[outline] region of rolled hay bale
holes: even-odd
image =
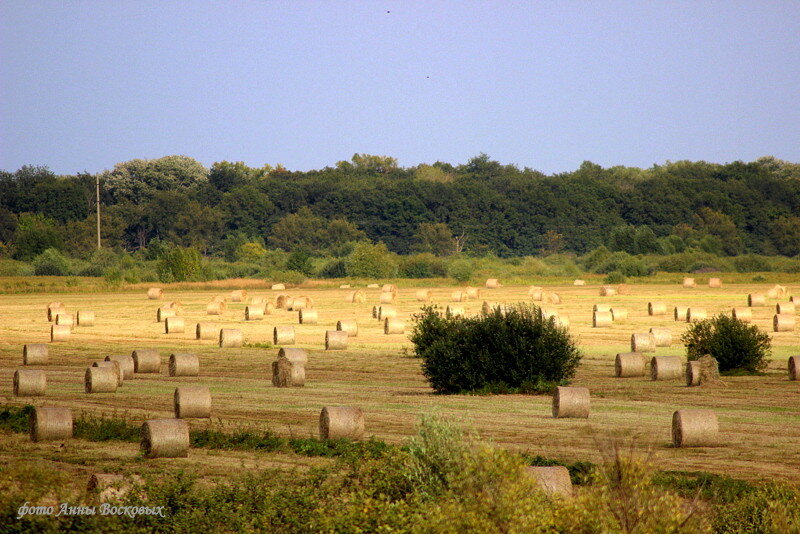
[[[266,306],[267,302],[266,298],[262,296],[255,296],[250,299],[249,305],[255,307],[262,308],[262,309]]]
[[[213,340],[217,338],[218,333],[217,326],[213,324],[209,323],[197,323],[195,330],[195,338],[198,340]]]
[[[128,477],[119,474],[99,473],[94,473],[89,479],[87,485],[87,493],[97,495],[97,501],[104,503],[120,500],[127,496],[136,485],[142,485],[143,481],[140,476],[135,475]]]
[[[76,322],[77,326],[85,327],[88,326],[95,326],[95,313],[92,311],[87,311],[78,311],[76,314]]]
[[[328,406],[323,408],[320,415],[319,426],[320,439],[324,440],[341,439],[346,439],[359,440],[363,438],[365,428],[364,415],[361,408],[344,406]]]
[[[141,428],[141,439],[140,446],[145,458],[176,458],[187,457],[190,445],[189,427],[185,420],[178,419],[156,419],[145,421]]]
[[[68,341],[71,334],[71,330],[69,326],[63,325],[51,325],[51,342]]]
[[[795,304],[796,305],[800,304],[800,296],[791,296],[790,298],[789,296],[789,301]]]
[[[383,321],[388,318],[393,318],[397,316],[397,310],[392,306],[380,306],[378,309],[377,317],[379,321]]]
[[[673,315],[675,321],[686,322],[687,318],[688,307],[684,306],[675,306]]]
[[[285,358],[280,358],[272,363],[272,382],[275,387],[303,387],[305,383],[305,363],[292,361]]]
[[[480,298],[480,291],[478,288],[472,287],[467,287],[463,290],[465,294],[468,299],[476,299]]]
[[[93,362],[92,367],[96,367],[105,368],[111,369],[115,375],[117,379],[117,387],[122,386],[124,381],[124,375],[120,363],[117,361],[107,360],[102,361]]]
[[[167,317],[164,322],[165,328],[165,334],[183,333],[185,330],[185,322],[183,318],[179,317]]]
[[[686,368],[686,384],[688,387],[699,386],[700,384],[700,362],[696,361],[688,361]]]
[[[776,315],[789,314],[796,314],[796,309],[795,304],[791,302],[786,302],[782,303],[776,303]]]
[[[465,310],[463,306],[451,305],[446,306],[446,315],[453,316],[459,316],[463,317],[465,314]]]
[[[138,349],[133,351],[131,355],[134,362],[134,372],[138,374],[149,373],[160,373],[161,363],[161,357],[158,351],[153,349]]]
[[[628,310],[625,308],[621,308],[615,307],[610,309],[614,322],[623,321],[628,318]]]
[[[590,394],[588,388],[582,387],[566,387],[558,386],[555,391],[552,398],[552,414],[554,418],[588,418],[590,407]]]
[[[292,348],[284,347],[279,350],[278,354],[278,358],[284,358],[289,360],[289,361],[301,363],[305,365],[308,360],[308,356],[306,350],[298,348]]]
[[[617,295],[617,290],[615,287],[611,286],[601,286],[600,291],[600,296],[613,296]]]
[[[592,323],[593,328],[610,327],[613,323],[613,317],[611,312],[593,312]]]
[[[541,313],[544,318],[550,318],[559,316],[559,315],[558,311],[552,308],[541,307],[540,309]]]
[[[380,295],[380,303],[383,304],[389,304],[394,302],[396,298],[396,293],[392,292],[382,292]]]
[[[752,309],[745,307],[736,307],[732,309],[732,317],[746,323],[752,322]]]
[[[238,329],[222,328],[219,332],[219,339],[218,343],[220,348],[230,348],[243,347],[244,339],[242,331]]]
[[[366,294],[361,290],[355,290],[357,291],[350,292],[347,296],[346,301],[352,303],[364,303],[366,300]]]
[[[551,318],[556,325],[565,328],[569,328],[570,324],[570,320],[569,317],[560,315],[555,315],[557,316],[552,316]]]
[[[773,316],[773,332],[789,332],[794,331],[795,325],[795,315],[783,314],[779,315],[777,314]]]
[[[536,286],[530,286],[528,292],[528,296],[534,301],[541,301],[543,296],[543,288]]]
[[[70,314],[58,312],[60,313],[57,313],[54,321],[56,325],[64,325],[70,327],[74,325],[74,317]]]
[[[651,360],[651,379],[655,381],[669,380],[679,378],[683,375],[683,366],[682,357],[675,355],[669,356],[654,356]]]
[[[561,304],[562,300],[560,296],[556,293],[552,292],[548,292],[543,295],[543,301],[550,304]]]
[[[455,291],[451,293],[451,299],[449,299],[453,302],[462,302],[468,300],[468,298],[464,292],[460,291]]]
[[[267,315],[271,315],[272,313],[275,308],[274,304],[270,302],[266,302],[264,309],[264,314]]]
[[[44,365],[48,363],[49,355],[48,345],[44,344],[25,344],[23,347],[23,357],[22,359],[23,365]]]
[[[696,360],[687,362],[686,373],[686,380],[687,386],[691,387],[720,382],[720,377],[718,363],[716,359],[709,355],[705,355]]]
[[[687,308],[687,322],[691,323],[701,321],[707,319],[707,313],[705,309],[701,308]]]
[[[47,304],[47,309],[56,308],[65,308],[65,306],[63,302],[57,301],[53,301]]]
[[[341,284],[339,287],[339,289],[350,289],[351,287],[351,285],[349,284]]]
[[[397,292],[397,288],[396,285],[392,284],[384,284],[381,288],[381,292]]]
[[[313,308],[313,298],[306,296],[299,296],[290,300],[288,308],[291,311],[298,311],[304,309],[309,309]]]
[[[357,337],[358,333],[358,326],[356,320],[350,319],[352,320],[341,320],[337,321],[336,330],[346,332],[349,337]]]
[[[273,344],[278,345],[290,345],[295,343],[295,331],[293,326],[276,326],[273,330]]]
[[[275,306],[278,309],[286,309],[290,296],[285,294],[281,294],[276,297]]]
[[[636,352],[629,352],[627,353],[617,353],[615,360],[615,376],[619,378],[634,377],[640,377],[645,375],[645,360],[643,354]]]
[[[684,277],[683,279],[682,286],[685,288],[692,288],[696,287],[696,282],[694,278]]]
[[[214,297],[213,295],[211,302],[226,302],[227,300],[227,296],[225,295],[215,295]]]
[[[377,289],[381,287],[380,285],[373,283],[369,284],[367,286],[368,289]]]
[[[379,310],[379,306],[373,306],[371,316],[372,314],[372,318],[377,319],[378,317]]]
[[[264,306],[253,306],[252,304],[245,307],[245,321],[262,320],[264,316]]]
[[[670,347],[672,343],[672,334],[669,328],[663,327],[651,327],[649,331],[652,336],[653,336],[656,347]]]
[[[176,309],[160,307],[157,311],[157,322],[164,322],[166,318],[171,317],[177,317],[177,311]]]
[[[710,288],[718,288],[722,287],[722,282],[720,278],[710,278],[708,284]]]
[[[211,414],[211,395],[209,387],[197,386],[186,386],[176,388],[174,392],[174,414],[177,419],[198,418],[210,418]]]
[[[224,302],[218,301],[213,301],[208,303],[206,307],[206,311],[207,315],[221,315],[225,311],[226,307]]]
[[[653,316],[667,315],[667,306],[662,302],[648,302],[648,315]]]
[[[59,303],[51,303],[47,309],[47,318],[49,322],[53,322],[55,319],[57,314],[62,313],[66,314],[66,309],[63,304]]]
[[[163,294],[163,288],[152,287],[148,289],[147,294],[148,299],[154,300],[162,298]]]
[[[790,381],[796,381],[800,380],[800,356],[796,355],[794,356],[790,356],[788,360],[788,373]]]
[[[488,278],[485,283],[485,287],[489,289],[495,289],[501,287],[501,285],[498,279],[492,278]]]
[[[585,286],[585,281],[580,279],[577,279],[573,281],[573,286]]]
[[[197,355],[188,353],[174,353],[170,355],[168,366],[168,372],[169,376],[174,377],[188,376],[190,377],[199,376],[200,363]]]
[[[594,303],[592,312],[611,312],[611,305],[607,304],[595,304]]]
[[[430,291],[428,290],[417,290],[415,294],[416,300],[419,302],[428,302],[431,300]]]
[[[71,409],[63,407],[36,407],[30,417],[30,436],[32,441],[36,442],[62,440],[72,438],[73,434],[73,419]]]
[[[759,307],[766,306],[766,298],[764,294],[748,294],[748,307]]]
[[[15,371],[13,378],[13,395],[22,397],[33,396],[41,396],[45,395],[47,382],[45,372],[41,370],[20,369]]]
[[[133,379],[135,371],[135,363],[131,355],[110,355],[105,357],[105,361],[118,363],[123,380]]]
[[[287,289],[286,288],[285,284],[281,283],[271,284],[271,290],[278,291],[278,290],[282,291]]]
[[[401,319],[395,318],[386,318],[384,322],[384,334],[403,334],[405,331],[405,321]]]
[[[788,289],[784,286],[779,285],[775,285],[767,291],[767,297],[772,299],[776,299],[785,297]]]
[[[569,498],[573,497],[573,489],[569,470],[563,466],[526,466],[525,473],[533,479],[541,490],[548,495]]]
[[[90,367],[86,369],[84,377],[85,393],[112,393],[116,391],[119,381],[117,372],[111,367]]]
[[[244,302],[247,297],[247,290],[233,290],[230,294],[230,300],[233,302]]]
[[[656,348],[654,336],[649,332],[647,333],[636,333],[631,335],[631,352],[641,353],[646,352],[654,352]]]
[[[714,411],[701,409],[685,409],[674,412],[672,420],[672,439],[674,447],[690,447],[715,446],[719,444],[719,430],[717,417]]]
[[[347,348],[348,338],[347,332],[335,330],[328,330],[325,334],[325,350],[343,350]]]
[[[317,310],[313,310],[301,309],[298,313],[298,320],[299,324],[318,324],[318,314]]]
[[[172,301],[162,305],[163,308],[168,309],[172,309],[176,310],[176,313],[181,313],[183,309],[183,308],[182,304],[178,301]]]

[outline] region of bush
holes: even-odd
[[[617,270],[625,276],[646,276],[652,274],[652,271],[642,259],[630,255],[624,252],[617,252],[612,255],[596,268],[595,272],[603,274],[607,274]]]
[[[682,337],[682,341],[686,345],[688,360],[695,360],[706,354],[712,355],[718,362],[720,371],[725,372],[736,370],[752,373],[757,373],[766,369],[771,350],[771,343],[770,336],[754,325],[749,325],[737,319],[724,315],[719,315],[710,319],[691,324]]]
[[[318,278],[343,278],[347,276],[345,259],[335,259],[327,262],[320,270],[318,274]]]
[[[49,248],[36,257],[32,262],[34,269],[34,274],[38,276],[68,276],[70,273],[70,264],[69,259],[54,248]]]
[[[447,269],[448,276],[459,282],[467,282],[472,278],[474,271],[474,266],[472,261],[467,259],[458,259],[451,262]]]
[[[718,533],[753,533],[796,532],[800,531],[800,494],[794,489],[787,485],[775,484],[769,484],[752,492],[740,499],[720,507],[714,519],[714,531]]]
[[[564,383],[573,376],[581,358],[578,348],[566,329],[556,325],[552,319],[545,318],[537,306],[521,304],[504,310],[498,308],[487,314],[466,318],[446,316],[433,307],[424,307],[421,314],[415,316],[415,325],[411,337],[415,354],[423,359],[423,372],[434,389],[440,393],[451,393],[485,391],[520,391],[529,392],[547,390],[555,384]]]
[[[106,271],[117,265],[117,257],[115,253],[109,249],[103,248],[93,252],[87,265],[78,272],[79,276],[84,276],[97,277],[104,276]]]
[[[430,253],[423,253],[404,257],[401,260],[400,265],[399,276],[406,278],[427,278],[442,277],[446,276],[446,269],[443,261]]]
[[[286,263],[286,270],[299,272],[309,277],[314,271],[310,256],[305,250],[295,250],[289,254]]]
[[[162,282],[181,281],[186,281],[199,279],[201,273],[202,263],[202,259],[200,253],[195,249],[191,247],[173,247],[165,250],[162,254],[160,258],[158,267],[159,277]]]
[[[275,282],[278,283],[278,282],[297,286],[301,284],[306,280],[306,276],[302,273],[295,271],[275,271],[271,273],[270,279]]]
[[[379,243],[374,245],[367,242],[363,242],[356,245],[352,252],[347,256],[346,263],[346,267],[347,275],[352,277],[367,278],[390,278],[396,276],[397,272],[397,263],[394,257],[388,250],[385,244]]]
[[[626,277],[619,271],[614,271],[606,275],[604,279],[604,284],[621,284],[626,282]]]
[[[773,270],[769,262],[766,258],[754,255],[742,255],[744,256],[739,256],[733,259],[734,266],[737,272],[769,272]]]

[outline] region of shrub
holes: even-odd
[[[742,255],[744,256],[739,256],[733,259],[734,266],[737,272],[767,272],[772,271],[771,265],[766,258],[754,255]]]
[[[474,271],[474,266],[472,261],[467,259],[458,259],[451,262],[447,269],[448,276],[459,282],[467,282],[472,278]]]
[[[579,263],[583,265],[584,268],[591,271],[596,269],[600,265],[606,262],[612,254],[607,247],[601,245],[601,246],[593,250],[580,258]]]
[[[425,278],[442,277],[446,276],[446,269],[443,261],[430,253],[423,253],[404,257],[401,260],[400,265],[399,276],[406,278]]]
[[[604,283],[609,284],[621,284],[626,282],[626,277],[619,271],[611,271],[604,279]]]
[[[617,270],[625,276],[646,276],[652,273],[645,262],[641,259],[623,252],[616,252],[594,270],[598,273],[607,274]]]
[[[543,316],[540,309],[532,305],[521,304],[504,310],[498,308],[487,314],[466,318],[446,316],[433,307],[425,307],[415,318],[415,323],[411,338],[416,356],[423,358],[423,372],[434,389],[440,393],[453,393],[484,390],[539,391],[551,388],[555,384],[564,383],[574,375],[581,356],[575,343],[566,330]]]
[[[102,249],[96,250],[91,254],[88,264],[77,273],[81,276],[86,276],[97,277],[104,276],[105,272],[109,269],[116,266],[117,262],[117,255],[111,250],[103,247]]]
[[[394,257],[389,251],[385,244],[379,243],[374,245],[367,242],[363,242],[356,245],[351,253],[347,256],[346,263],[347,275],[352,277],[369,278],[390,278],[396,276],[397,272],[397,263]]]
[[[158,269],[160,278],[162,282],[195,280],[200,277],[202,265],[202,259],[200,253],[195,249],[191,247],[172,247],[164,251],[160,257]]]
[[[713,356],[718,361],[720,371],[726,372],[735,370],[739,370],[751,373],[757,373],[762,371],[766,368],[771,351],[771,343],[770,336],[755,325],[749,325],[737,319],[724,315],[719,315],[709,319],[691,324],[682,337],[682,341],[686,345],[688,360],[695,360],[706,354]]]
[[[57,250],[53,248],[49,248],[36,257],[32,262],[34,269],[34,274],[38,276],[66,276],[70,274],[70,263],[67,257],[62,254]]]
[[[299,272],[309,277],[314,271],[314,270],[309,253],[304,250],[299,250],[299,249],[290,253],[286,263],[286,270]]]
[[[327,262],[320,270],[318,274],[318,278],[343,278],[347,276],[345,259],[335,259]]]
[[[279,282],[297,286],[301,284],[306,280],[306,276],[302,273],[295,271],[275,271],[271,273],[270,279],[275,282]]]
[[[720,507],[714,518],[714,531],[718,533],[753,533],[796,532],[800,529],[800,494],[794,489],[787,485],[777,484],[767,484],[740,499]]]

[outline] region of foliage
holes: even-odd
[[[290,253],[286,261],[286,270],[293,271],[309,276],[315,271],[309,253],[302,249],[297,249]]]
[[[475,269],[473,262],[465,258],[457,259],[450,263],[447,269],[447,275],[459,282],[468,282],[473,276]]]
[[[423,253],[400,258],[399,276],[405,278],[421,278],[446,277],[446,268],[443,261],[430,253]]]
[[[796,489],[784,484],[771,483],[748,493],[743,497],[720,507],[714,519],[714,529],[716,533],[727,534],[794,532],[800,531],[800,494]]]
[[[200,253],[196,249],[189,247],[170,247],[162,253],[158,266],[159,277],[162,282],[181,281],[197,280],[201,272],[202,260]]]
[[[606,275],[603,281],[606,284],[621,284],[626,282],[626,277],[622,272],[618,271],[612,271]]]
[[[59,234],[55,225],[55,221],[44,216],[37,214],[24,213],[19,216],[18,227],[16,233],[14,258],[26,261],[29,261],[49,248],[61,248],[63,239]]]
[[[66,276],[71,274],[71,269],[69,259],[54,248],[49,248],[33,259],[32,263],[34,268],[34,274],[38,276]]]
[[[686,347],[688,360],[695,360],[707,354],[713,356],[718,362],[720,371],[725,372],[736,370],[752,373],[757,373],[766,369],[771,353],[771,340],[769,335],[761,330],[755,325],[750,325],[738,319],[725,315],[719,315],[712,318],[691,324],[683,335],[682,340]]]
[[[396,276],[398,268],[396,261],[384,243],[372,244],[367,242],[363,242],[356,245],[353,251],[346,259],[346,267],[347,275],[352,277],[367,278],[390,278]]]
[[[345,260],[338,258],[327,261],[324,265],[323,265],[318,274],[318,278],[343,278],[347,276],[346,264]]]

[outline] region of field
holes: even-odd
[[[564,304],[547,306],[568,317],[585,356],[573,384],[590,388],[593,401],[589,420],[552,419],[549,395],[434,395],[423,377],[406,335],[386,335],[370,311],[378,302],[380,289],[366,289],[367,303],[353,304],[344,301],[349,289],[313,288],[289,289],[286,294],[313,296],[320,324],[299,326],[296,313],[277,309],[260,321],[244,321],[244,303],[230,303],[222,316],[207,316],[204,308],[214,295],[229,293],[230,289],[165,288],[163,300],[148,300],[145,289],[112,293],[12,294],[0,296],[0,391],[3,406],[39,405],[72,407],[75,411],[127,417],[134,422],[172,416],[172,392],[177,385],[193,384],[209,386],[213,396],[213,421],[190,421],[191,428],[207,427],[268,429],[282,436],[315,437],[320,409],[328,405],[357,405],[365,410],[367,434],[389,442],[400,442],[413,433],[420,415],[433,412],[458,420],[500,446],[570,461],[599,459],[598,444],[611,437],[631,437],[638,448],[653,450],[658,467],[665,470],[706,471],[752,480],[800,480],[800,383],[787,381],[787,356],[800,353],[800,327],[791,332],[771,333],[775,299],[768,299],[765,307],[753,308],[754,323],[772,334],[773,358],[765,376],[723,377],[727,387],[687,388],[682,380],[654,382],[646,378],[613,378],[614,354],[630,351],[630,335],[659,325],[671,328],[673,347],[657,349],[656,355],[685,354],[679,339],[687,324],[672,320],[673,305],[705,308],[710,316],[746,304],[747,293],[765,292],[769,284],[741,284],[686,289],[674,284],[629,286],[629,294],[600,298],[597,285],[547,287],[561,294]],[[196,449],[185,459],[143,461],[135,443],[98,443],[75,439],[65,444],[32,444],[24,434],[0,434],[0,459],[5,465],[41,461],[74,476],[76,486],[85,484],[84,474],[101,471],[190,470],[211,478],[251,467],[305,467],[325,460],[286,454]],[[50,344],[47,397],[13,398],[11,390],[13,372],[21,366],[22,344],[49,342],[49,325],[45,310],[49,301],[63,301],[70,313],[87,309],[97,313],[96,327],[75,327],[70,341]],[[126,354],[137,348],[158,348],[163,362],[161,375],[138,375],[112,394],[84,394],[84,368],[110,354]],[[704,407],[717,410],[724,447],[672,449],[669,426],[674,409]],[[271,345],[273,326],[295,325],[298,346],[309,350],[305,387],[284,389],[271,386],[271,364],[279,350]],[[194,340],[194,325],[198,322],[242,329],[246,343],[244,348],[219,348],[215,342]],[[357,319],[360,331],[344,351],[324,351],[324,331],[334,329],[338,319]],[[172,352],[194,352],[201,358],[200,378],[173,378],[166,376],[166,362]],[[463,304],[469,314],[477,312],[484,300],[501,303],[527,300],[527,286],[481,289],[481,297]],[[168,301],[180,301],[187,328],[184,334],[165,334],[163,324],[156,322],[156,307]],[[591,328],[592,304],[607,303],[628,309],[629,318],[608,328]],[[413,287],[400,287],[396,307],[411,329],[411,315],[420,308]],[[454,287],[431,287],[433,302],[446,307]],[[646,313],[649,300],[667,303],[669,315],[652,317]],[[277,291],[250,289],[249,296],[265,296],[273,302]],[[798,294],[797,280],[788,288]]]

